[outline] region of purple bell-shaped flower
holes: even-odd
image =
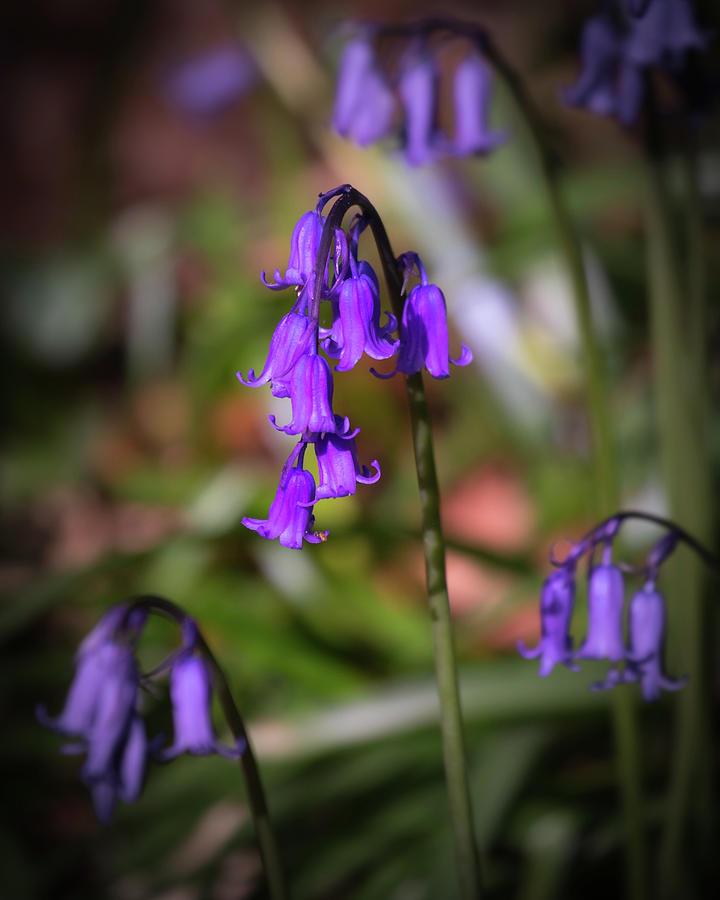
[[[455,119],[455,129],[453,145],[453,152],[459,156],[486,153],[493,149],[506,139],[506,133],[491,132],[487,122],[491,95],[491,82],[489,70],[479,53],[472,52],[459,63],[454,73],[453,88]]]
[[[368,467],[359,465],[354,437],[357,431],[345,435],[341,433],[343,422],[336,416],[338,432],[325,434],[317,439],[314,444],[319,470],[319,480],[315,500],[348,496],[356,492],[356,482],[371,484],[377,482],[382,474],[377,460],[370,462],[376,471],[372,474]]]
[[[526,659],[540,658],[539,676],[543,677],[548,676],[556,664],[562,664],[574,671],[579,671],[572,661],[572,639],[569,633],[569,628],[574,606],[575,590],[573,571],[564,567],[551,573],[546,579],[542,588],[540,604],[541,622],[541,638],[536,648],[528,649],[522,641],[517,643],[518,652]]]
[[[398,371],[408,374],[419,372],[424,366],[434,378],[449,378],[449,362],[461,366],[468,365],[472,360],[472,354],[465,344],[461,345],[461,355],[457,360],[449,358],[449,346],[446,305],[444,296],[439,287],[428,283],[424,267],[417,254],[406,254],[406,267],[410,270],[412,266],[417,267],[422,281],[412,289],[404,305],[400,338],[400,351],[394,372],[382,375],[370,369],[379,378],[390,378]]]
[[[315,352],[303,354],[297,361],[287,384],[292,406],[292,421],[286,426],[277,426],[274,414],[268,417],[276,429],[290,435],[301,434],[306,431],[321,433],[335,430],[336,424],[332,409],[333,383],[331,371],[327,361]]]
[[[421,47],[411,46],[402,61],[399,82],[399,92],[405,112],[403,144],[405,158],[409,165],[421,165],[434,161],[443,142],[443,136],[436,128],[437,108],[438,74],[436,65],[431,55]]]
[[[581,58],[582,66],[580,74],[574,85],[564,91],[564,100],[572,106],[581,106],[601,115],[614,115],[616,105],[616,75],[622,52],[622,39],[609,19],[602,14],[590,18],[584,26],[581,39]]]
[[[211,697],[212,691],[210,673],[207,663],[203,657],[195,653],[191,646],[178,655],[173,664],[170,674],[170,693],[173,715],[174,740],[171,746],[160,753],[158,758],[162,761],[171,760],[185,752],[195,755],[208,755],[216,753],[230,759],[237,759],[242,753],[244,746],[227,747],[217,740],[211,721]]]
[[[315,484],[312,474],[301,467],[306,444],[302,442],[291,455],[283,470],[275,497],[270,505],[269,514],[266,520],[245,517],[241,520],[243,525],[270,540],[278,538],[281,545],[294,549],[300,549],[304,540],[313,543],[319,543],[325,540],[328,532],[320,533],[314,532],[314,517],[312,513],[312,506],[315,500]],[[298,461],[298,467],[291,467],[295,457]]]
[[[637,592],[631,600],[629,610],[629,647],[627,657],[627,663],[623,676],[624,681],[640,681],[643,696],[647,701],[658,699],[661,689],[673,691],[683,688],[687,682],[687,678],[672,679],[663,672],[663,662],[666,615],[664,598],[650,582]]]
[[[115,754],[110,765],[101,776],[89,781],[94,808],[98,819],[102,824],[110,824],[118,797],[125,803],[133,803],[138,797],[142,788],[148,757],[148,744],[145,726],[141,716],[136,713],[132,716],[124,741]]]
[[[256,376],[254,370],[250,369],[246,378],[239,370],[236,374],[238,380],[246,386],[257,387],[270,381],[282,383],[282,379],[293,367],[299,358],[309,350],[312,345],[316,332],[316,326],[312,319],[304,315],[291,311],[282,317],[276,328],[271,340],[267,360],[260,375]],[[287,394],[277,394],[273,391],[276,396],[287,396]]]
[[[391,89],[377,62],[370,36],[362,36],[349,41],[345,48],[340,63],[333,119],[333,126],[340,135],[349,138],[363,147],[388,135],[392,129],[395,106],[395,100]]]
[[[640,66],[662,65],[671,68],[681,65],[687,51],[705,49],[708,39],[695,22],[692,4],[687,0],[655,0],[642,16],[632,19],[630,32],[626,41],[625,52],[627,59]]]
[[[343,281],[335,304],[333,326],[325,332],[324,350],[329,356],[340,359],[335,371],[348,371],[356,365],[364,353],[376,360],[389,358],[395,353],[399,345],[399,340],[389,337],[389,333],[397,327],[396,319],[388,313],[386,325],[380,325],[380,301],[377,280],[373,273],[368,274],[369,265],[358,267],[351,263],[355,270],[352,275]]]
[[[581,659],[605,659],[616,662],[625,658],[623,631],[624,586],[622,572],[618,567],[604,560],[602,564],[594,567],[591,573],[588,588],[588,608],[589,620],[587,637],[574,657]]]
[[[260,274],[264,284],[274,290],[280,290],[292,285],[299,286],[304,286],[313,273],[323,229],[324,219],[318,212],[313,210],[303,214],[294,227],[291,238],[291,249],[287,268],[284,277],[277,268],[274,273],[275,283],[270,283],[266,280],[264,271]]]

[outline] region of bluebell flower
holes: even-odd
[[[704,33],[695,23],[692,3],[688,0],[656,0],[647,9],[644,14],[632,20],[625,46],[625,54],[627,59],[640,66],[665,65],[672,69],[681,66],[688,51],[696,50],[701,51],[706,48],[707,40]]]
[[[569,631],[575,600],[575,590],[574,573],[572,569],[564,567],[551,573],[546,579],[542,588],[540,604],[541,626],[541,638],[536,648],[528,649],[522,641],[517,643],[518,652],[526,659],[540,658],[539,676],[544,677],[550,674],[555,665],[561,664],[574,671],[578,671],[578,667],[573,663],[572,652],[572,640]]]
[[[609,8],[589,19],[583,30],[581,42],[582,70],[577,82],[563,94],[570,105],[582,106],[597,114],[615,116],[623,125],[630,126],[636,121],[646,94],[648,71],[651,66],[661,67],[674,81],[684,98],[686,113],[701,109],[707,91],[701,79],[688,78],[688,56],[690,52],[705,50],[708,37],[695,23],[692,3],[688,0],[659,0],[631,3],[626,1],[630,15],[621,26]]]
[[[266,286],[274,290],[281,290],[290,286],[303,287],[314,273],[315,265],[324,223],[323,217],[316,211],[312,210],[303,214],[294,227],[291,238],[291,249],[287,268],[285,274],[281,275],[280,270],[276,269],[274,274],[275,282],[271,283],[266,280],[265,272],[261,272],[261,279]]]
[[[480,54],[476,52],[472,52],[458,64],[454,74],[453,85],[455,124],[453,144],[454,155],[462,156],[487,153],[506,140],[507,135],[503,132],[492,132],[487,122],[491,97],[491,78],[490,73]]]
[[[662,689],[672,691],[680,690],[687,684],[687,678],[673,679],[665,674],[663,661],[666,618],[664,597],[655,588],[653,583],[649,582],[631,598],[629,609],[629,642],[624,669],[612,668],[603,682],[593,685],[593,690],[604,690],[621,683],[639,682],[645,700],[650,701],[658,699]]]
[[[288,374],[302,355],[306,354],[313,345],[317,332],[317,327],[311,318],[291,310],[279,322],[272,337],[266,362],[260,375],[256,376],[254,370],[250,369],[246,378],[239,370],[235,375],[242,384],[252,387],[260,386],[270,381],[281,384],[283,376]],[[275,396],[289,396],[285,393],[279,393]]]
[[[392,129],[395,107],[395,100],[391,88],[377,63],[371,36],[363,35],[350,40],[344,49],[340,63],[332,127],[341,135],[349,138],[362,147],[387,136]]]
[[[622,571],[610,562],[593,567],[590,577],[588,589],[588,632],[585,640],[575,655],[579,659],[605,659],[615,662],[624,659],[625,655],[623,632],[624,585]]]
[[[108,825],[112,819],[118,797],[125,803],[132,803],[139,797],[143,784],[149,752],[149,747],[144,723],[140,715],[136,713],[131,718],[123,742],[119,744],[108,766],[100,773],[91,778],[86,775],[84,777],[90,788],[93,804],[98,820],[103,824]]]
[[[377,482],[382,474],[377,459],[370,462],[376,471],[372,474],[369,468],[359,465],[354,438],[358,430],[343,435],[343,424],[338,420],[335,433],[327,433],[318,437],[314,444],[319,470],[319,480],[315,499],[336,498],[354,494],[356,490],[356,482],[370,484]]]
[[[128,614],[128,607],[123,604],[111,608],[81,644],[76,655],[76,670],[63,711],[56,719],[49,718],[44,707],[39,707],[37,713],[39,721],[62,735],[79,739],[77,744],[65,746],[65,752],[86,752],[82,771],[82,778],[90,787],[98,817],[103,823],[110,820],[118,794],[122,798],[137,796],[144,772],[147,746],[137,715],[140,681],[132,644],[146,620],[146,614],[140,609]]]
[[[380,324],[381,308],[377,278],[370,265],[364,261],[359,264],[351,257],[352,274],[343,281],[333,306],[334,321],[330,329],[320,329],[323,348],[328,355],[340,359],[335,371],[348,371],[356,365],[364,353],[377,360],[390,358],[396,351],[400,342],[390,337],[390,333],[397,328],[397,320],[389,313],[385,325]]]
[[[281,426],[276,423],[274,414],[268,417],[276,429],[290,435],[302,434],[306,431],[322,433],[335,430],[335,417],[332,409],[333,383],[330,367],[326,360],[315,352],[308,352],[301,356],[296,362],[288,383],[288,389],[292,407],[292,420],[287,426]]]
[[[242,524],[266,538],[272,540],[278,538],[281,545],[293,549],[301,549],[304,540],[313,543],[324,542],[328,532],[320,533],[314,531],[314,517],[312,513],[312,506],[315,500],[315,483],[312,474],[302,468],[303,458],[306,444],[301,442],[288,460],[282,472],[276,495],[271,504],[267,520],[243,517]],[[298,464],[293,468],[292,464],[296,459]]]
[[[213,114],[228,106],[251,87],[257,76],[257,70],[254,62],[247,51],[237,45],[226,45],[217,47],[189,59],[174,64],[169,70],[164,80],[164,89],[172,104],[179,109],[193,114]]]
[[[621,37],[611,20],[604,13],[589,18],[584,27],[581,38],[581,72],[575,84],[564,91],[564,98],[569,105],[582,106],[599,115],[613,115],[616,110],[617,95],[616,86],[617,69],[620,64],[623,44]]]
[[[400,338],[400,348],[396,369],[383,376],[371,369],[377,377],[390,378],[399,371],[408,374],[419,372],[425,367],[434,378],[449,378],[449,362],[462,367],[472,361],[472,352],[462,343],[460,358],[454,359],[449,358],[449,346],[446,305],[444,296],[440,288],[429,283],[425,269],[417,254],[409,253],[403,256],[407,272],[416,267],[421,277],[421,283],[412,289],[404,305]]]
[[[237,759],[242,754],[244,743],[229,748],[219,742],[214,733],[211,717],[211,706],[212,688],[210,671],[206,660],[194,650],[196,629],[192,620],[187,620],[184,629],[185,646],[175,659],[170,672],[170,696],[172,705],[174,736],[172,745],[158,754],[158,760],[168,761],[186,752],[195,755],[208,755],[216,753],[230,759]]]
[[[412,166],[433,162],[441,150],[446,149],[444,137],[437,127],[438,70],[434,60],[423,46],[411,46],[402,59],[399,80],[399,93],[404,108],[403,145],[405,159]]]

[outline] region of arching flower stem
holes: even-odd
[[[270,900],[288,900],[289,896],[258,766],[245,725],[233,697],[225,673],[198,628],[196,640],[196,645],[211,670],[213,683],[227,724],[234,738],[245,745],[239,760],[246,787],[248,803],[252,816]],[[157,613],[171,619],[181,627],[188,617],[181,608],[168,599],[154,595],[141,595],[132,600],[125,616],[125,622],[129,621],[134,611],[140,609]]]

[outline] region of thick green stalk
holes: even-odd
[[[546,190],[560,248],[571,282],[585,371],[585,380],[591,431],[591,449],[594,474],[594,515],[602,518],[616,510],[619,504],[619,480],[613,443],[608,384],[593,326],[589,292],[581,245],[562,197],[559,164],[546,139],[543,124],[519,76],[490,39],[485,36],[486,54],[504,81],[524,119],[535,147]],[[620,794],[627,850],[626,859],[627,896],[635,900],[643,900],[647,893],[644,839],[644,823],[638,725],[632,693],[626,689],[614,690],[612,711]]]
[[[467,773],[463,729],[452,626],[445,567],[445,546],[441,527],[439,491],[435,465],[430,419],[421,372],[407,377],[406,384],[422,517],[422,529],[428,598],[433,635],[436,677],[440,702],[441,732],[450,811],[454,837],[461,897],[465,900],[476,900],[481,894],[479,858],[474,836],[473,821]]]
[[[668,492],[672,516],[707,543],[710,533],[710,483],[704,417],[706,392],[704,359],[705,351],[704,305],[701,296],[686,298],[685,283],[672,226],[673,212],[665,187],[662,158],[651,141],[646,176],[647,247],[656,407],[663,473]],[[711,769],[706,690],[705,614],[702,603],[703,575],[699,561],[685,553],[671,571],[671,614],[679,624],[681,660],[691,679],[679,698],[670,790],[661,855],[662,890],[666,897],[679,896],[685,863],[683,842],[688,822],[694,819],[700,840],[708,842]],[[694,291],[702,290],[702,284],[696,284]]]

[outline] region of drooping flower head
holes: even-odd
[[[240,739],[234,747],[225,747],[215,738],[210,719],[211,682],[208,664],[204,656],[208,646],[200,639],[196,623],[172,604],[160,598],[140,598],[132,605],[120,604],[111,608],[81,644],[76,655],[77,669],[62,713],[55,719],[50,718],[43,707],[38,708],[37,715],[40,723],[78,742],[63,747],[63,752],[86,754],[80,775],[90,791],[98,819],[104,824],[111,822],[118,799],[129,804],[137,799],[142,788],[148,763],[152,759],[165,762],[184,752],[200,755],[215,753],[235,759],[243,752],[245,744]],[[182,628],[183,644],[150,673],[141,676],[134,649],[151,610],[170,614]],[[175,734],[173,744],[164,751],[159,750],[165,739],[160,734],[149,741],[141,712],[141,685],[170,669],[170,690]]]
[[[708,561],[712,557],[692,537],[672,523],[648,514],[632,512],[618,514],[602,522],[572,547],[562,562],[551,555],[552,563],[560,568],[545,581],[541,598],[542,637],[536,648],[528,649],[520,642],[517,649],[526,658],[540,657],[540,675],[547,675],[558,662],[577,670],[572,661],[583,659],[606,660],[612,663],[603,681],[593,684],[591,690],[606,690],[622,684],[639,682],[644,700],[657,700],[662,689],[672,691],[683,687],[688,679],[672,679],[665,672],[663,663],[666,620],[665,601],[655,585],[661,567],[681,539]],[[623,571],[612,560],[612,544],[623,522],[633,518],[645,519],[665,526],[667,530],[651,550],[643,568],[628,570],[646,576],[642,588],[634,593],[627,607],[627,644],[624,638],[625,597]],[[573,654],[569,631],[574,597],[574,587],[569,579],[583,556],[589,561],[588,608],[588,632],[579,650]],[[603,551],[600,564],[594,564],[597,549]]]
[[[683,98],[683,109],[687,114],[699,109],[707,90],[697,77],[689,78],[691,55],[705,50],[708,36],[696,25],[692,0],[637,0],[614,0],[605,4],[602,10],[588,20],[583,29],[581,41],[581,71],[575,84],[564,92],[565,101],[571,105],[584,107],[597,114],[613,116],[623,125],[630,126],[637,120],[645,98],[649,71],[653,67],[661,69],[675,84]]]
[[[334,130],[363,147],[392,133],[396,118],[399,126],[395,129],[406,162],[413,166],[429,164],[445,156],[465,156],[488,152],[504,140],[504,135],[492,132],[486,123],[491,94],[490,74],[482,60],[483,37],[479,29],[475,35],[451,20],[434,22],[412,22],[405,26],[367,25],[347,43],[340,62],[333,120]],[[438,44],[455,38],[465,41],[470,37],[472,48],[452,73],[455,126],[453,135],[446,135],[438,125],[438,102],[443,74],[434,44],[436,33],[441,33]],[[380,38],[390,41],[394,49],[387,54],[393,65],[384,68],[375,48]]]

